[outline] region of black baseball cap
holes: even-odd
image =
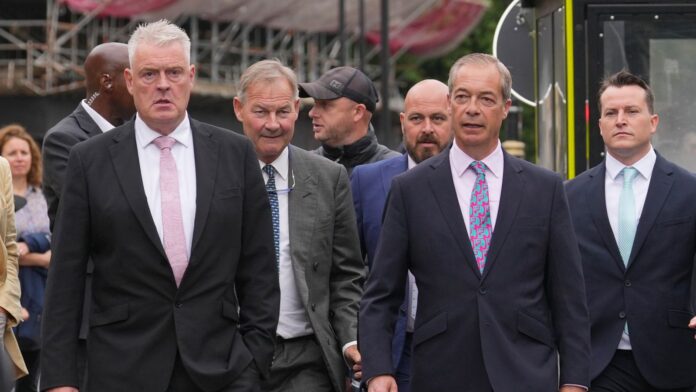
[[[331,100],[343,97],[348,98],[358,103],[363,103],[370,112],[374,112],[379,99],[376,88],[370,78],[361,71],[351,67],[344,66],[331,69],[325,73],[317,80],[313,82],[299,83],[299,93],[300,97],[311,97],[315,99]]]

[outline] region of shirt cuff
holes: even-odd
[[[350,346],[357,345],[357,340],[355,340],[350,342],[349,342],[345,344],[342,348],[342,353],[344,356],[345,358],[345,352]]]
[[[581,388],[587,391],[589,390],[589,388],[585,386],[576,384],[564,384],[561,386],[566,387],[566,386],[571,387],[576,387]]]

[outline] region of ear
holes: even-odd
[[[295,113],[298,113],[299,115],[300,107],[300,99],[298,98],[297,100],[296,98],[293,106],[294,106]]]
[[[653,134],[656,132],[659,122],[659,116],[656,114],[652,114],[650,119],[651,127],[651,134]]]
[[[512,103],[511,99],[507,99],[504,105],[504,115],[503,117],[504,119],[507,118],[508,113]]]
[[[127,89],[132,96],[133,94],[133,85],[134,81],[133,80],[133,76],[132,72],[130,68],[125,68],[124,71],[124,77],[126,84]]]
[[[404,112],[400,112],[399,116],[400,120],[402,135],[404,135],[404,122],[406,118],[406,116]]]
[[[356,105],[355,105],[353,111],[354,109],[353,121],[355,122],[359,122],[366,114],[366,110],[367,112],[366,106],[363,104],[358,104]]]
[[[236,117],[238,121],[243,123],[242,115],[243,105],[238,97],[234,97],[233,102],[233,106],[235,114]]]
[[[113,81],[110,75],[106,73],[102,73],[100,76],[100,84],[101,90],[111,93],[113,90]]]

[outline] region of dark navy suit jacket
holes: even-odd
[[[394,324],[404,295],[408,269],[414,274],[419,291],[419,303],[414,332],[411,377],[412,390],[421,392],[460,391],[480,392],[487,387],[499,391],[532,392],[557,392],[559,384],[589,385],[589,324],[580,258],[561,178],[554,173],[505,154],[500,206],[484,271],[479,273],[456,194],[447,150],[395,178],[392,183],[375,260],[367,282],[360,310],[359,339],[365,380],[392,372],[390,345],[393,333],[387,326]]]
[[[383,213],[392,180],[396,176],[408,170],[408,163],[407,154],[373,163],[355,167],[351,175],[351,185],[363,257],[367,259],[368,265],[371,269],[375,255],[381,229]],[[407,322],[407,308],[408,294],[400,308],[399,316],[396,322],[392,346],[392,363],[395,370],[399,363],[404,346]]]
[[[635,361],[642,374],[652,385],[661,389],[675,389],[696,384],[696,342],[688,324],[693,315],[694,290],[692,281],[696,252],[696,176],[668,161],[658,154],[627,267],[623,263],[608,217],[605,198],[605,163],[600,164],[567,183],[566,188],[573,221],[581,252],[592,328],[592,358],[591,377],[595,378],[607,367],[618,346],[624,326],[627,321]]]

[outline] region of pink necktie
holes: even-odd
[[[171,151],[171,147],[176,143],[176,139],[166,136],[161,136],[152,141],[160,150],[160,187],[164,248],[175,278],[178,287],[188,264],[186,243],[182,216],[176,163]]]

